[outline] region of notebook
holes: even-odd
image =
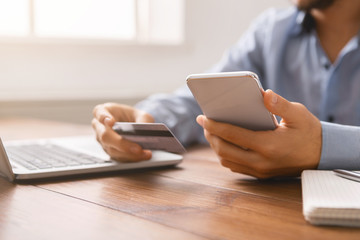
[[[78,136],[74,137],[28,140],[3,142],[0,138],[0,174],[10,181],[19,180],[44,178],[68,175],[102,172],[155,167],[175,165],[182,161],[181,155],[163,151],[153,151],[152,159],[146,161],[122,163],[111,159],[103,150],[99,143],[96,141],[94,136]]]
[[[303,213],[307,221],[315,225],[326,225],[341,226],[360,227],[360,183],[355,181],[349,180],[341,177],[337,175],[332,171],[306,170],[302,174],[302,187],[303,209]]]

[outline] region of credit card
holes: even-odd
[[[159,150],[176,153],[184,153],[186,150],[165,124],[159,123],[143,123],[121,122],[116,122],[113,127],[113,130],[123,137],[123,138],[138,144],[145,149],[155,150]]]

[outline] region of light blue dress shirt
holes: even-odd
[[[272,9],[267,11],[258,18],[236,44],[225,53],[221,61],[211,69],[211,72],[224,72],[245,70],[257,73],[264,88],[272,90],[289,100],[302,103],[317,117],[321,120],[322,128],[322,142],[321,157],[318,169],[332,169],[336,168],[353,169],[360,169],[360,51],[359,47],[360,35],[354,36],[342,50],[336,61],[332,64],[323,49],[314,28],[315,21],[310,16],[293,7],[286,9]],[[205,142],[202,128],[196,124],[195,119],[202,112],[186,86],[184,86],[172,94],[155,94],[135,106],[151,114],[157,122],[163,122],[168,126],[185,146],[197,142]]]

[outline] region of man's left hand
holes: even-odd
[[[221,164],[233,171],[250,175],[260,178],[268,178],[278,176],[297,176],[301,174],[302,170],[309,169],[316,169],[320,161],[322,141],[322,130],[320,121],[302,104],[288,101],[270,90],[267,90],[264,94],[264,103],[267,109],[274,114],[279,116],[283,119],[275,130],[263,131],[253,131],[229,124],[217,122],[209,119],[202,115],[197,117],[197,121],[204,129],[204,134],[210,145],[220,159]]]

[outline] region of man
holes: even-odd
[[[248,70],[258,74],[265,89],[264,98],[265,105],[269,111],[283,118],[275,131],[252,131],[235,126],[210,120],[203,116],[191,94],[185,86],[171,95],[155,95],[137,104],[136,108],[112,103],[97,106],[94,110],[93,126],[96,131],[98,140],[109,154],[117,159],[145,160],[151,158],[151,152],[123,139],[111,130],[111,126],[117,121],[154,122],[165,122],[185,145],[207,140],[219,157],[222,165],[236,172],[247,174],[260,178],[267,178],[277,176],[297,176],[305,169],[332,169],[337,168],[360,169],[360,33],[360,0],[293,0],[296,7],[284,10],[270,10],[259,17],[236,45],[228,51],[212,72]],[[195,118],[201,127],[193,123]]]

